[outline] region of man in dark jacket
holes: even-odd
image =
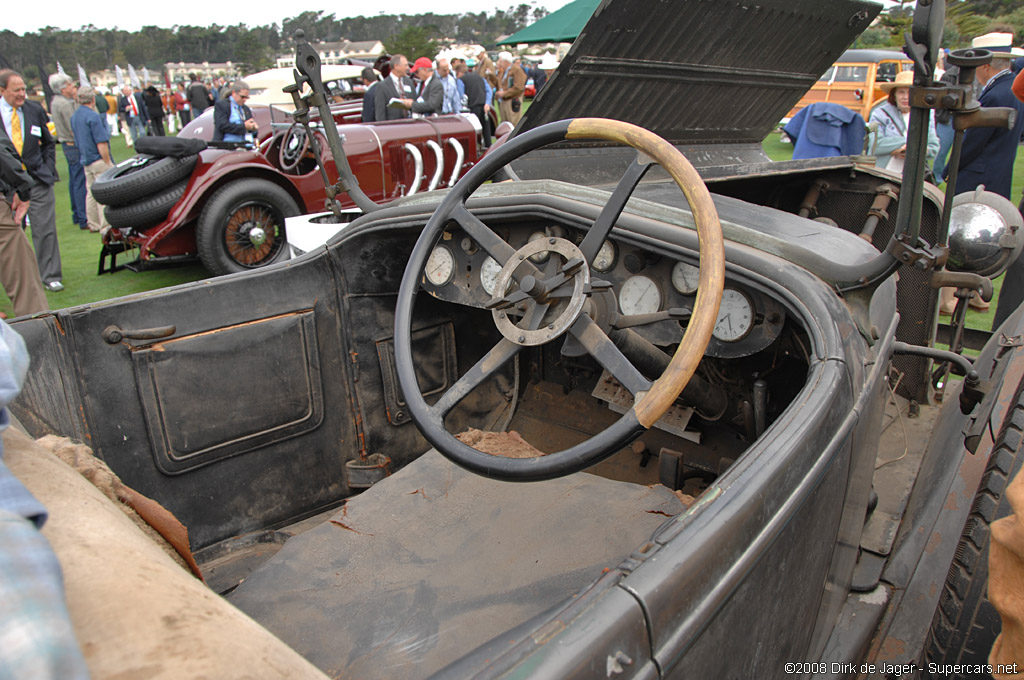
[[[210,93],[203,83],[199,81],[195,73],[189,73],[190,83],[187,89],[187,95],[192,112],[192,118],[196,118],[200,116],[205,109],[210,106],[211,100]]]
[[[408,109],[389,105],[392,99],[407,99],[414,96],[412,81],[407,77],[409,66],[406,56],[398,53],[391,58],[389,75],[379,83],[375,90],[374,96],[375,108],[374,120],[378,122],[406,118],[410,116]]]
[[[118,107],[119,113],[124,115],[134,142],[145,135],[149,121],[148,109],[140,92],[134,92],[132,86],[126,85],[122,89],[122,94],[118,101]]]
[[[493,133],[490,129],[490,119],[486,112],[490,107],[490,100],[492,93],[489,83],[479,74],[470,71],[464,62],[456,66],[456,74],[464,86],[468,109],[477,116],[481,124],[484,150],[489,147]]]
[[[21,157],[23,165],[35,183],[30,190],[30,204],[28,211],[39,270],[43,284],[52,292],[63,291],[61,262],[56,229],[55,199],[53,185],[59,179],[55,159],[56,141],[47,128],[48,117],[41,105],[26,98],[26,88],[23,78],[16,72],[7,69],[0,71],[0,114],[3,120],[5,134]]]
[[[374,102],[375,90],[378,83],[375,70],[371,67],[367,67],[362,70],[361,76],[363,83],[366,88],[364,92],[361,122],[366,123],[375,121],[375,100]]]
[[[413,113],[423,115],[436,115],[441,113],[443,105],[444,89],[440,82],[435,75],[433,64],[429,58],[419,57],[413,67],[413,72],[418,81],[417,92],[415,99],[408,97],[402,98],[402,105]]]
[[[214,107],[214,127],[213,140],[231,142],[253,142],[256,138],[258,126],[254,119],[250,108],[244,103],[249,97],[249,85],[241,80],[232,82],[230,96],[219,100]]]
[[[974,44],[985,43],[986,36],[980,36],[971,45],[993,51],[993,60],[989,63],[976,68],[976,80],[983,86],[979,99],[981,107],[1008,107],[1016,110],[1016,120],[1012,128],[982,127],[968,129],[964,135],[955,190],[956,194],[972,191],[982,184],[986,189],[1010,199],[1011,182],[1018,144],[1024,127],[1024,104],[1014,96],[1011,90],[1014,76],[1010,69],[1012,55],[1009,41],[1004,45]],[[1012,35],[999,33],[990,35]]]

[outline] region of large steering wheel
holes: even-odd
[[[539,481],[583,470],[618,451],[652,426],[674,402],[693,374],[704,353],[716,321],[724,284],[724,250],[721,226],[711,197],[697,171],[677,149],[654,133],[628,123],[604,119],[586,118],[549,123],[514,138],[483,158],[450,191],[428,221],[412,252],[401,283],[396,309],[395,350],[398,377],[410,415],[428,441],[454,463],[483,476],[510,481]],[[583,312],[587,296],[591,294],[590,265],[652,161],[662,166],[681,188],[692,211],[700,246],[699,285],[694,307],[681,343],[662,375],[652,384],[623,354],[593,319]],[[445,429],[444,418],[459,402],[523,348],[553,341],[567,332],[633,395],[634,406],[604,431],[569,449],[536,458],[507,458],[483,453],[461,442]],[[638,152],[580,245],[563,238],[538,239],[516,250],[466,208],[467,198],[498,170],[525,153],[556,141],[598,139],[627,144]],[[443,230],[454,221],[502,266],[489,307],[503,338],[431,406],[422,397],[415,373],[411,340],[414,303],[428,258]],[[541,249],[552,253],[543,271],[529,259]],[[516,305],[525,312],[517,322],[509,312]]]
[[[282,137],[279,149],[279,163],[283,172],[289,172],[297,167],[309,151],[310,141],[305,129],[301,124],[294,121]]]

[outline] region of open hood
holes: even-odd
[[[637,123],[679,146],[760,143],[819,77],[835,61],[881,10],[881,4],[856,0],[759,0],[750,3],[737,0],[603,0],[569,51],[520,122],[516,134],[552,121],[574,117],[603,117]]]

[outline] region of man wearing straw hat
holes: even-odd
[[[979,100],[982,107],[1011,107],[1017,111],[1016,120],[1012,128],[982,127],[969,129],[965,132],[956,181],[955,190],[957,194],[974,190],[981,184],[988,190],[1010,199],[1012,172],[1018,145],[1024,125],[1024,104],[1013,95],[1011,88],[1014,77],[1010,69],[1012,59],[1024,55],[1024,50],[1011,47],[1013,34],[996,32],[977,37],[972,42],[972,48],[992,50],[993,58],[990,63],[977,68],[976,78],[982,88]]]

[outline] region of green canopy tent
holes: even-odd
[[[575,40],[595,11],[601,0],[575,0],[570,3],[499,42],[498,45],[511,45],[528,43],[571,42]]]

